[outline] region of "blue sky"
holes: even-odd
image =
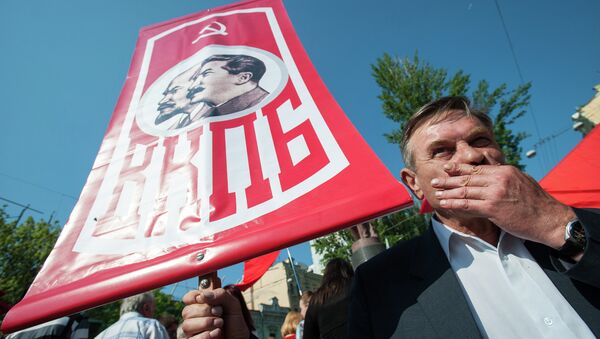
[[[231,1],[148,0],[124,1],[60,1],[3,0],[0,4],[0,88],[2,127],[0,135],[0,197],[39,209],[43,214],[27,212],[26,216],[49,218],[52,213],[61,223],[65,223],[87,178],[125,79],[139,29],[144,26],[225,4]],[[284,4],[299,37],[323,81],[362,135],[396,178],[402,164],[397,147],[386,143],[382,135],[395,126],[383,116],[378,98],[379,90],[371,75],[371,66],[384,52],[402,57],[411,56],[417,51],[422,59],[452,72],[461,69],[472,75],[473,82],[486,78],[494,87],[504,82],[514,89],[521,81],[494,1],[439,0],[407,1],[347,1],[285,0]],[[592,87],[600,82],[600,2],[591,0],[558,1],[516,1],[498,0],[524,80],[533,82],[531,108],[514,128],[531,134],[523,144],[525,152],[542,139],[548,140],[537,148],[538,156],[524,161],[530,174],[539,180],[582,139],[579,133],[572,132],[570,116],[577,106],[585,104],[594,94]],[[292,247],[292,254],[302,262],[309,263],[307,245]],[[239,269],[225,272],[226,283],[239,279]],[[7,209],[10,217],[16,217],[22,209],[10,203]]]

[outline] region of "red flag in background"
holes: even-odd
[[[540,181],[540,185],[550,194],[563,203],[571,206],[583,208],[600,208],[600,162],[600,128],[596,126],[567,156]]]
[[[127,78],[91,172],[75,207],[54,249],[22,301],[11,309],[2,323],[2,331],[9,332],[212,271],[377,217],[412,204],[408,194],[368,147],[323,84],[303,49],[280,1],[257,0],[216,8],[147,27],[141,30]]]
[[[271,266],[277,258],[280,252],[281,251],[275,251],[264,255],[260,256],[247,261],[244,263],[244,267],[243,280],[236,285],[242,292],[249,288],[260,279]]]

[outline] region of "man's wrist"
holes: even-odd
[[[579,220],[576,218],[567,223],[565,226],[564,237],[564,244],[558,249],[558,253],[560,257],[564,260],[578,261],[576,260],[580,258],[585,249],[587,241],[584,227]]]

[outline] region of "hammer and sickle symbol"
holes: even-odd
[[[226,26],[218,21],[214,21],[200,30],[199,35],[192,43],[193,44],[197,43],[200,39],[206,37],[214,35],[228,35],[228,32],[226,30]]]

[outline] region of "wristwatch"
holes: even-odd
[[[585,249],[587,240],[586,237],[585,230],[583,226],[578,219],[574,219],[568,223],[565,227],[565,233],[564,237],[565,243],[558,251],[559,255],[563,258],[571,258],[578,254],[582,253]]]

